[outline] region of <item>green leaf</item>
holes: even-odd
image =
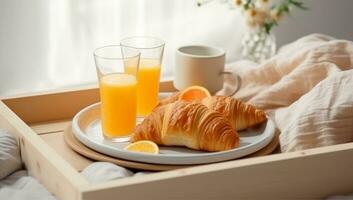
[[[293,0],[289,0],[289,2],[291,5],[295,5],[294,6],[304,10],[307,10],[308,8],[304,6],[304,3],[299,1]]]
[[[250,8],[253,3],[252,0],[247,0],[245,4],[244,5],[244,9],[247,10]]]

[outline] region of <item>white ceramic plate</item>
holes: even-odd
[[[101,129],[100,112],[100,104],[96,103],[85,108],[78,113],[76,115],[73,119],[72,128],[74,134],[77,139],[90,148],[104,154],[123,159],[140,162],[160,164],[186,165],[189,164],[200,164],[224,161],[242,157],[255,152],[263,148],[271,142],[275,132],[275,128],[273,122],[270,120],[255,128],[250,128],[245,131],[239,132],[240,136],[240,147],[230,150],[218,152],[208,152],[192,150],[185,147],[166,147],[160,146],[160,154],[152,154],[133,152],[124,150],[124,146],[128,146],[129,142],[121,143],[115,143],[104,139]]]

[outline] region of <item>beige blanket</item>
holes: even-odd
[[[276,56],[262,64],[258,65],[248,61],[241,61],[231,64],[228,69],[242,77],[242,85],[241,90],[234,96],[257,106],[258,108],[266,110],[271,119],[275,122],[280,132],[280,142],[282,151],[286,152],[353,141],[353,41],[338,40],[324,35],[314,34],[302,38],[281,48]]]

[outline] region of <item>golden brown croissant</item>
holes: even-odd
[[[237,131],[243,130],[257,124],[261,123],[266,120],[266,115],[264,111],[258,110],[253,106],[231,97],[221,96],[213,96],[202,99],[201,103],[205,105],[209,108],[213,110],[221,113],[231,122],[232,126],[236,128]]]
[[[176,102],[157,107],[150,115],[146,117],[144,121],[136,127],[131,139],[132,142],[143,140],[150,140],[160,145],[177,146],[185,146],[192,149],[210,151],[220,151],[232,149],[239,146],[239,137],[237,133],[233,128],[228,120],[223,117],[220,113],[211,110],[200,103],[194,102],[176,101]]]
[[[237,131],[243,130],[257,124],[261,123],[266,120],[266,115],[264,111],[258,110],[253,106],[231,97],[221,96],[210,96],[212,97],[207,97],[201,100],[201,103],[205,105],[209,108],[213,110],[221,113],[231,122],[232,126],[236,128]],[[179,98],[176,97],[181,93],[178,92],[162,100],[158,105],[164,105],[175,101]]]
[[[163,99],[159,100],[158,105],[155,107],[157,107],[171,103],[172,103],[178,100],[179,96],[180,96],[180,92],[175,92],[173,93],[169,96]]]

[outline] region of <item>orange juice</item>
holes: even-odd
[[[159,81],[160,79],[160,70],[161,68],[159,60],[153,59],[141,59],[137,75],[138,79],[137,100],[137,114],[141,116],[145,116],[149,114],[157,104],[158,102]],[[132,67],[126,66],[126,73],[132,74],[137,70]]]
[[[137,83],[135,76],[128,74],[110,74],[102,77],[101,76],[100,83],[101,113],[102,121],[102,126],[104,134],[107,138],[126,136],[130,134],[133,130],[136,124]]]

